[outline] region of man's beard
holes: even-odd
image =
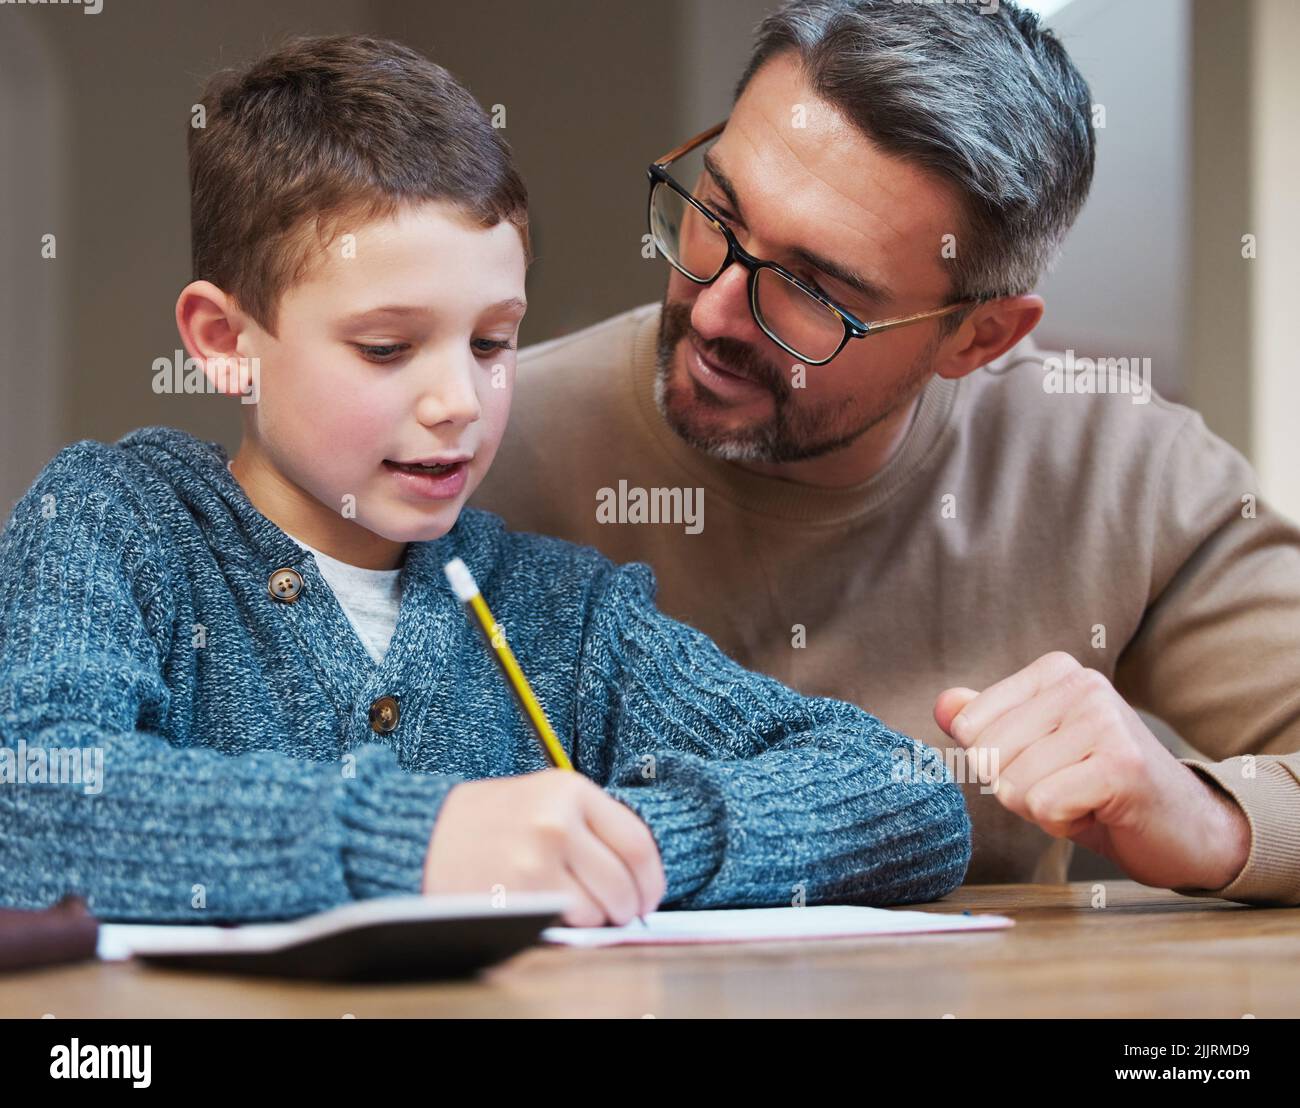
[[[748,345],[725,337],[707,343],[695,336],[699,346],[709,358],[766,388],[774,399],[771,418],[736,429],[710,429],[706,412],[726,410],[727,405],[689,378],[683,387],[671,381],[673,355],[690,332],[690,306],[664,299],[659,326],[654,402],[668,425],[684,442],[708,455],[727,461],[785,463],[814,459],[843,448],[911,401],[930,375],[937,340],[922,351],[905,376],[894,384],[889,393],[870,406],[832,401],[794,403],[796,390],[788,374],[765,360]],[[809,366],[804,374],[814,374],[824,367]]]

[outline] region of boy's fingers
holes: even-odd
[[[599,927],[605,924],[607,918],[603,906],[593,898],[584,885],[570,873],[566,872],[560,880],[560,891],[567,894],[570,904],[563,914],[562,918],[564,926],[577,927]]]
[[[607,921],[619,925],[626,924],[640,912],[641,896],[633,876],[622,859],[584,824],[571,838],[566,861],[568,870],[603,911],[602,923]]]
[[[602,792],[587,807],[587,820],[592,832],[620,858],[634,881],[639,893],[638,913],[643,914],[655,910],[667,889],[658,847],[649,829],[636,813],[616,799]]]

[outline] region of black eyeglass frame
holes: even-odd
[[[647,223],[652,239],[670,265],[693,283],[703,286],[712,285],[736,260],[748,270],[749,305],[755,322],[772,341],[805,364],[815,366],[825,365],[837,357],[849,341],[948,314],[979,301],[968,299],[912,315],[871,322],[865,321],[832,301],[776,262],[756,258],[742,247],[729,227],[667,172],[667,167],[720,133],[726,125],[724,121],[709,128],[656,160],[648,166],[649,192],[647,203]],[[760,269],[770,269],[839,318],[844,329],[840,342],[829,356],[819,359],[808,358],[775,334],[763,320],[757,305],[757,280]],[[728,252],[716,273],[708,278],[699,278],[685,269],[672,258],[659,241],[654,229],[653,211],[655,190],[661,184],[671,188],[723,235],[728,245]]]

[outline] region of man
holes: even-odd
[[[1064,881],[1075,841],[1102,853],[1140,882],[1256,904],[1300,904],[1300,659],[1300,533],[1258,501],[1251,467],[1192,412],[1152,396],[1133,373],[1078,374],[1028,340],[1045,307],[1032,291],[1087,196],[1095,157],[1088,88],[1058,42],[1023,11],[868,0],[798,0],[764,21],[725,129],[657,169],[650,211],[654,247],[671,264],[665,300],[535,348],[520,357],[518,418],[478,501],[517,527],[593,544],[613,558],[651,563],[665,610],[704,629],[735,657],[804,691],[848,699],[952,755],[975,826],[970,881]],[[1160,745],[1133,707],[1161,716],[1205,757],[1181,762]],[[707,150],[700,173],[679,169]]]

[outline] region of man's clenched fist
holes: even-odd
[[[940,693],[933,710],[937,724],[962,748],[995,750],[995,793],[1005,807],[1057,837],[1067,837],[1115,862],[1133,879],[1164,888],[1218,889],[1232,881],[1248,861],[1251,838],[1249,822],[1234,800],[1168,752],[1101,673],[1081,666],[1072,656],[1059,652],[1046,655],[980,693],[960,687]]]

